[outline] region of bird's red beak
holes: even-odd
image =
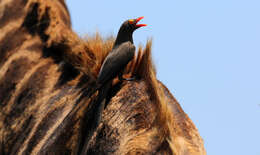
[[[145,26],[148,26],[145,24],[137,24],[140,20],[144,18],[145,17],[140,17],[136,19],[136,26],[137,28]]]

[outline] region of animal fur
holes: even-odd
[[[195,126],[166,87],[156,77],[156,71],[151,59],[151,49],[152,43],[149,39],[145,48],[139,47],[134,60],[128,64],[124,76],[137,77],[135,82],[121,82],[115,79],[111,90],[107,97],[108,101],[104,111],[101,115],[101,122],[89,139],[86,138],[91,128],[93,122],[88,119],[93,112],[91,108],[97,97],[98,92],[95,92],[97,74],[105,57],[112,48],[114,38],[103,39],[99,34],[82,39],[72,31],[69,13],[63,0],[2,0],[0,4],[0,133],[0,154],[78,154],[82,152],[83,146],[87,143],[90,147],[83,153],[108,154],[171,154],[182,155],[187,154],[206,155],[202,140]]]

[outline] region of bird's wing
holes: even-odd
[[[129,62],[130,61],[133,59],[135,51],[135,46],[130,42],[126,42],[114,48],[108,55],[105,59],[103,63],[100,71],[98,77],[98,83],[102,84],[106,82],[111,79],[115,78],[121,70],[123,70]]]

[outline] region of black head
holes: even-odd
[[[135,30],[141,27],[146,26],[146,24],[138,24],[138,22],[142,19],[144,18],[142,17],[140,17],[136,19],[130,19],[124,22],[121,26],[116,39],[115,45],[118,45],[122,43],[127,41],[131,41],[133,43],[132,35]]]
[[[136,19],[130,19],[126,21],[121,25],[120,29],[125,29],[123,30],[127,32],[128,30],[128,33],[132,33],[137,29],[141,27],[146,26],[146,24],[138,24],[139,21],[145,17],[140,17]]]

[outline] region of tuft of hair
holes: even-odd
[[[156,70],[152,60],[152,41],[151,39],[147,41],[145,49],[142,49],[141,45],[140,47],[139,45],[138,53],[133,66],[132,71],[133,76],[136,76],[143,80],[147,83],[147,85],[151,100],[154,101],[158,111],[157,112],[156,118],[154,123],[157,129],[152,131],[155,132],[155,131],[161,133],[155,135],[159,136],[157,140],[162,142],[166,140],[167,140],[170,135],[169,131],[170,133],[171,123],[167,121],[169,121],[172,114],[169,110],[167,106],[168,106],[166,101],[164,92],[160,86],[160,84],[157,79],[156,74]],[[137,138],[136,141],[138,141]],[[172,150],[173,152],[173,147]]]
[[[96,78],[98,74],[104,60],[110,51],[112,50],[115,39],[113,36],[108,37],[104,39],[101,36],[97,31],[94,36],[87,35],[84,37],[86,41],[85,44],[88,50],[88,53],[93,53],[93,54],[95,57],[95,64],[93,68],[92,67],[92,72]]]

